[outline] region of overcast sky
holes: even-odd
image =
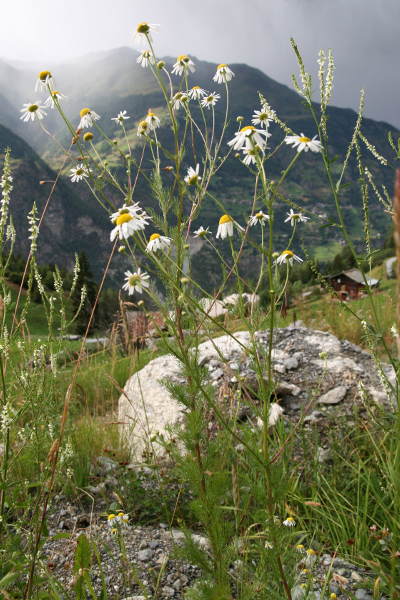
[[[48,58],[64,60],[91,52],[132,44],[135,26],[140,20],[160,24],[160,31],[154,38],[159,55],[188,53],[213,62],[244,62],[261,69],[270,76],[283,83],[290,84],[290,75],[296,68],[289,42],[291,35],[296,39],[308,64],[314,65],[319,48],[333,48],[336,59],[337,73],[334,102],[340,106],[357,108],[360,87],[367,91],[367,114],[376,119],[388,121],[400,127],[400,80],[399,55],[400,0],[146,0],[39,0],[1,0],[0,31],[0,54],[4,59],[39,61],[44,69]]]

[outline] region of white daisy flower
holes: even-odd
[[[258,148],[253,148],[255,149],[243,149],[243,153],[245,157],[242,162],[247,166],[251,166],[249,165],[254,164],[258,161],[256,159],[258,152]]]
[[[148,225],[148,221],[150,218],[137,204],[130,206],[125,205],[115,213],[111,215],[110,219],[115,226],[110,235],[110,242],[114,241],[117,236],[120,240],[127,239],[136,232],[144,229]]]
[[[201,238],[205,237],[207,235],[212,233],[209,231],[209,227],[205,228],[202,226],[201,226],[195,231],[194,232],[194,237]]]
[[[264,107],[260,110],[255,110],[253,114],[252,120],[252,124],[256,126],[257,125],[263,126],[267,128],[272,120],[270,111],[267,111]]]
[[[304,216],[302,213],[297,213],[292,210],[294,209],[290,209],[289,213],[286,213],[287,217],[284,222],[286,222],[290,221],[290,223],[292,227],[298,222],[305,222],[309,220],[309,217]]]
[[[90,173],[90,168],[86,167],[82,162],[75,167],[70,169],[70,174],[71,182],[78,182],[83,180],[83,179],[88,177]]]
[[[150,108],[145,119],[149,127],[149,130],[152,131],[159,127],[160,127],[160,120],[156,115]]]
[[[140,64],[143,68],[147,68],[150,64],[154,64],[154,58],[150,50],[143,50],[139,55],[137,59],[137,63]]]
[[[224,238],[228,237],[232,237],[234,232],[233,225],[234,227],[234,222],[233,218],[229,215],[226,214],[220,217],[216,238],[226,239]]]
[[[202,107],[210,109],[211,106],[215,106],[217,102],[220,98],[220,94],[213,92],[206,96],[201,100],[201,105]]]
[[[295,547],[296,551],[300,553],[300,554],[304,554],[305,552],[305,548],[303,544],[297,544]]]
[[[184,54],[178,56],[176,61],[173,66],[172,73],[173,74],[180,76],[184,73],[186,74],[190,71],[191,72],[195,72],[195,66],[193,62],[188,55]]]
[[[269,541],[265,541],[264,546],[265,548],[269,550],[273,549],[273,544]]]
[[[80,116],[81,118],[78,127],[78,129],[80,129],[92,127],[95,120],[99,120],[101,117],[95,112],[89,108],[84,108],[80,110]]]
[[[48,87],[52,82],[52,75],[50,71],[46,70],[40,72],[36,81],[34,92],[41,91],[48,91]]]
[[[129,516],[122,512],[117,513],[119,514],[109,514],[107,518],[108,526],[114,529],[118,526],[125,526],[127,525],[129,520]]]
[[[66,98],[66,96],[60,92],[56,90],[52,91],[51,92],[51,93],[44,103],[44,107],[45,106],[49,108],[54,109],[56,105],[55,104],[55,100],[59,101]]]
[[[159,250],[166,250],[170,246],[172,239],[162,235],[155,233],[150,236],[149,241],[146,247],[146,252],[155,252]]]
[[[37,120],[42,120],[47,114],[43,106],[40,105],[39,101],[33,103],[25,103],[20,111],[23,114],[19,117],[25,122]]]
[[[184,179],[185,182],[189,185],[194,186],[198,184],[201,180],[202,179],[200,175],[199,174],[199,164],[197,164],[195,170],[191,167],[188,168],[187,174]]]
[[[286,136],[284,140],[286,144],[292,144],[293,149],[297,147],[297,152],[312,150],[310,151],[314,152],[321,152],[323,147],[320,141],[316,139],[317,137],[316,135],[311,139],[305,136],[302,132],[300,136],[294,135]]]
[[[311,548],[306,550],[306,556],[304,561],[307,567],[312,567],[316,561],[317,559],[317,555],[316,551]]]
[[[283,250],[279,255],[276,260],[277,265],[278,264],[284,264],[289,263],[287,264],[293,265],[293,261],[299,262],[303,262],[303,260],[292,252],[293,251],[287,250]]]
[[[189,90],[188,94],[191,100],[201,100],[205,95],[206,97],[207,93],[204,89],[197,85],[198,86],[194,86]]]
[[[272,402],[269,407],[268,424],[271,427],[275,426],[278,421],[284,412],[283,408],[277,403],[276,402]]]
[[[138,47],[142,47],[149,40],[151,43],[152,39],[151,34],[159,28],[159,24],[150,24],[146,22],[142,22],[137,25],[136,31],[134,37],[134,42]]]
[[[249,224],[250,226],[254,226],[258,224],[259,223],[263,226],[267,220],[268,222],[270,218],[270,217],[262,211],[258,211],[255,215],[249,217]]]
[[[178,110],[179,108],[183,106],[189,101],[189,95],[183,92],[178,92],[173,96],[172,101],[174,110]]]
[[[283,522],[282,524],[287,527],[292,527],[296,526],[296,522],[294,518],[292,517],[287,517]]]
[[[114,121],[119,125],[122,126],[125,120],[127,120],[131,117],[129,116],[127,116],[127,112],[128,111],[124,110],[118,113],[116,117],[110,119]]]
[[[257,129],[252,125],[241,128],[237,133],[236,131],[234,138],[228,142],[228,145],[233,147],[234,150],[239,150],[243,149],[247,150],[251,150],[255,148],[258,148],[263,151],[266,148],[267,142],[266,140],[272,135],[265,130]]]
[[[137,135],[139,136],[143,136],[147,135],[150,130],[150,128],[148,122],[145,120],[143,120],[139,122],[137,131]]]
[[[216,72],[212,80],[220,84],[223,83],[229,82],[235,75],[232,71],[227,64],[220,64],[217,68]]]
[[[149,276],[146,272],[142,272],[139,267],[136,272],[126,271],[125,276],[126,281],[122,288],[127,291],[129,295],[133,295],[136,292],[140,294],[142,293],[144,288],[148,288],[150,284],[149,283]]]

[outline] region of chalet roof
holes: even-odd
[[[357,269],[349,269],[336,274],[329,277],[329,279],[335,278],[341,276],[345,276],[353,281],[362,285],[365,285],[364,277],[361,271]],[[377,279],[366,277],[367,284],[371,287],[376,286],[380,281]]]

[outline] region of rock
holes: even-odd
[[[366,590],[362,589],[358,589],[355,593],[355,598],[358,600],[372,600],[373,598],[373,596]]]
[[[321,368],[333,373],[340,374],[346,371],[353,371],[357,373],[362,373],[363,369],[353,360],[349,358],[340,356],[330,359],[317,359],[312,361],[312,363]]]
[[[317,450],[317,461],[322,464],[331,460],[331,453],[329,449],[318,447]]]
[[[348,388],[345,386],[339,386],[330,390],[319,398],[318,403],[322,404],[333,405],[340,403],[346,395]]]
[[[293,357],[288,357],[284,362],[284,366],[289,370],[297,369],[299,365],[297,358]]]
[[[148,561],[152,558],[153,554],[153,551],[150,549],[139,550],[137,557],[139,561],[144,562]]]
[[[203,298],[199,300],[199,304],[204,312],[210,317],[214,319],[225,315],[229,311],[225,307],[222,301],[215,299]]]
[[[282,381],[277,384],[276,389],[276,393],[282,396],[283,395],[288,395],[297,396],[301,393],[301,389],[296,385],[285,381]]]

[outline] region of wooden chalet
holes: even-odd
[[[366,287],[363,275],[361,271],[353,268],[327,277],[328,280],[331,286],[337,293],[342,300],[358,298],[362,292],[366,289]],[[368,285],[372,288],[379,286],[379,280],[367,277],[366,278]]]

